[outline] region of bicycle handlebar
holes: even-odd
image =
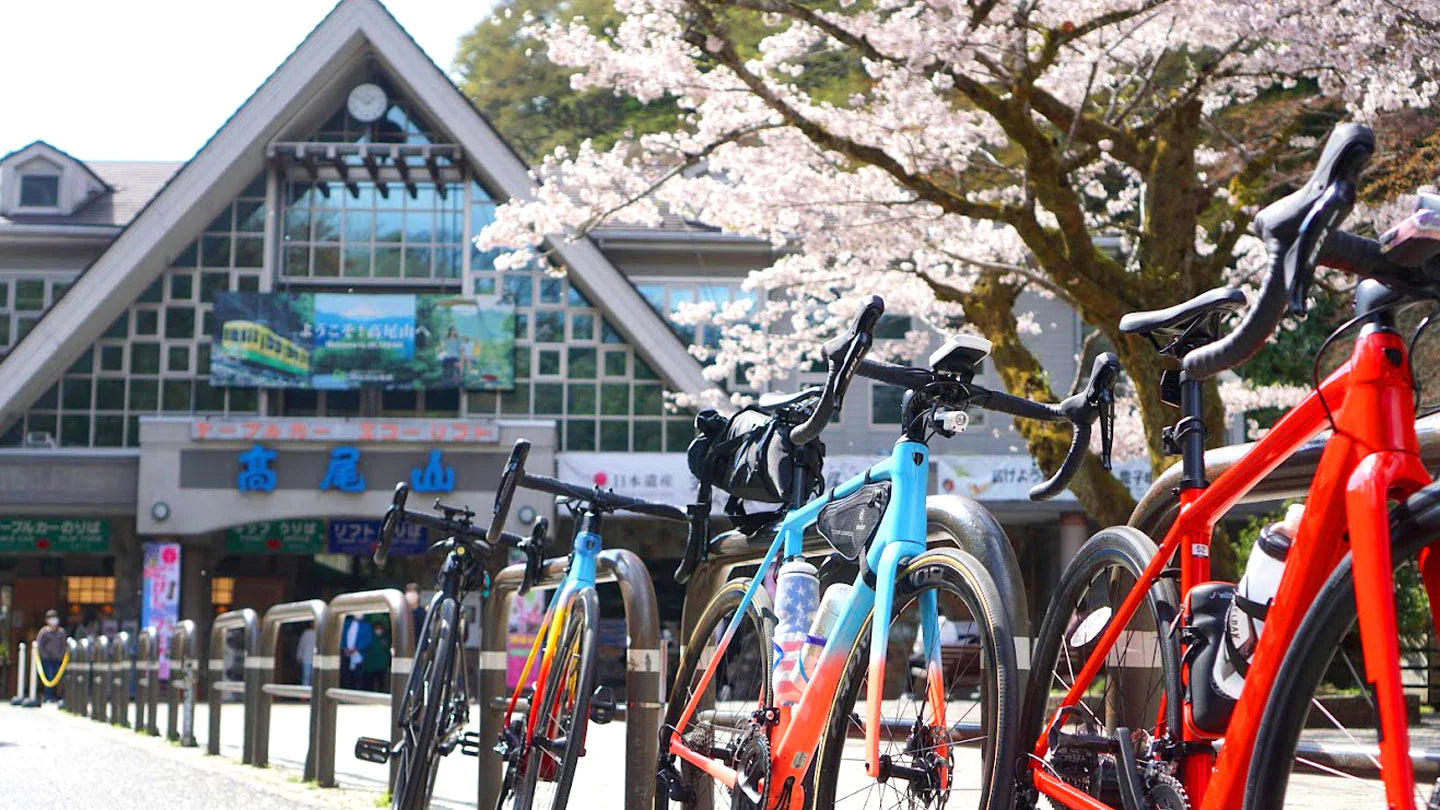
[[[1114,400],[1113,389],[1120,371],[1118,357],[1108,352],[1096,356],[1088,383],[1084,390],[1058,403],[1042,403],[968,383],[963,386],[965,404],[1024,418],[1050,422],[1070,421],[1074,429],[1071,444],[1060,466],[1050,478],[1030,490],[1029,497],[1036,501],[1049,500],[1065,490],[1078,472],[1089,447],[1093,422],[1101,420],[1102,440],[1101,460],[1106,469],[1110,469],[1113,440]],[[930,369],[906,367],[863,359],[857,366],[857,374],[883,383],[916,391],[946,379]]]
[[[507,545],[518,546],[524,538],[502,531],[492,536],[465,521],[449,519],[407,510],[406,505],[410,489],[409,485],[402,482],[396,485],[391,505],[387,510],[383,519],[378,543],[372,558],[376,566],[384,566],[388,560],[390,547],[399,528],[408,522],[435,529],[478,546],[482,554],[493,550],[495,543],[488,538],[496,535]]]
[[[628,511],[680,522],[688,521],[684,511],[672,505],[655,503],[598,488],[587,488],[548,477],[526,473],[521,477],[520,485],[526,488],[544,492],[561,497],[589,502],[602,511]]]
[[[1356,124],[1344,124],[1333,130],[1311,179],[1298,190],[1265,208],[1255,219],[1255,229],[1270,253],[1270,263],[1258,299],[1237,327],[1222,339],[1189,352],[1184,359],[1184,370],[1190,379],[1205,379],[1248,360],[1264,345],[1288,309],[1302,315],[1318,258],[1331,240],[1331,232],[1349,213],[1354,202],[1357,178],[1374,151],[1374,134],[1369,128]]]
[[[878,296],[872,296],[861,307],[850,327],[846,332],[826,342],[821,350],[829,365],[829,373],[819,400],[808,418],[790,431],[789,438],[794,445],[803,446],[816,438],[830,421],[834,411],[843,405],[843,400],[853,377],[873,343],[873,331],[884,310],[884,301]]]

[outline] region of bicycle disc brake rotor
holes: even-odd
[[[913,728],[906,747],[906,755],[911,760],[910,767],[924,772],[924,776],[911,779],[908,790],[913,806],[941,809],[949,798],[949,782],[953,781],[954,767],[953,751],[949,750],[943,757],[938,752],[942,731],[932,726],[917,722]]]
[[[765,810],[768,806],[768,792],[770,780],[770,748],[766,729],[757,727],[747,731],[737,747],[735,757],[735,767],[738,777],[731,801],[731,810]]]

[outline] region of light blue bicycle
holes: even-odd
[[[1019,747],[1014,723],[1021,688],[1005,598],[981,562],[958,548],[927,548],[926,498],[929,486],[929,441],[936,433],[951,437],[964,428],[969,406],[1049,421],[1070,421],[1075,426],[1071,450],[1053,477],[1030,491],[1036,501],[1059,495],[1080,467],[1095,419],[1101,419],[1104,463],[1108,466],[1118,361],[1109,353],[1097,358],[1086,390],[1058,404],[1037,403],[977,386],[972,379],[990,344],[978,338],[953,338],[932,355],[927,368],[907,368],[864,359],[884,304],[877,296],[863,307],[850,330],[823,348],[831,370],[824,388],[763,402],[759,409],[769,420],[739,436],[721,431],[715,419],[702,414],[696,424],[715,435],[701,471],[702,491],[712,482],[722,489],[753,488],[766,467],[788,476],[788,505],[755,577],[728,582],[709,603],[684,649],[662,730],[656,806],[757,808],[763,810],[810,807],[940,807],[955,799],[970,807],[1010,807]],[[827,565],[854,563],[859,569],[818,654],[801,660],[806,681],[796,700],[779,706],[771,681],[776,609],[763,582],[772,565],[802,557],[804,534],[814,526],[835,550]],[[808,458],[855,374],[907,389],[902,408],[902,434],[886,460],[822,494]],[[696,529],[707,510],[693,510],[690,546],[678,577],[685,578],[702,557],[706,538]],[[913,678],[909,663],[913,650],[923,657],[923,676]]]

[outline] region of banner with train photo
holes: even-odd
[[[514,386],[514,305],[498,296],[455,296],[390,294],[230,292],[217,294],[212,322],[211,385],[221,386],[341,390],[372,386],[389,389],[462,388],[469,390],[511,390]]]

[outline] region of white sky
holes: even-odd
[[[0,156],[40,138],[84,160],[181,160],[190,158],[334,6],[337,0],[246,0],[234,4],[197,0],[73,0],[61,3],[2,0],[5,35],[0,57]],[[458,38],[485,17],[496,0],[383,0],[388,8],[435,62],[448,71]]]

